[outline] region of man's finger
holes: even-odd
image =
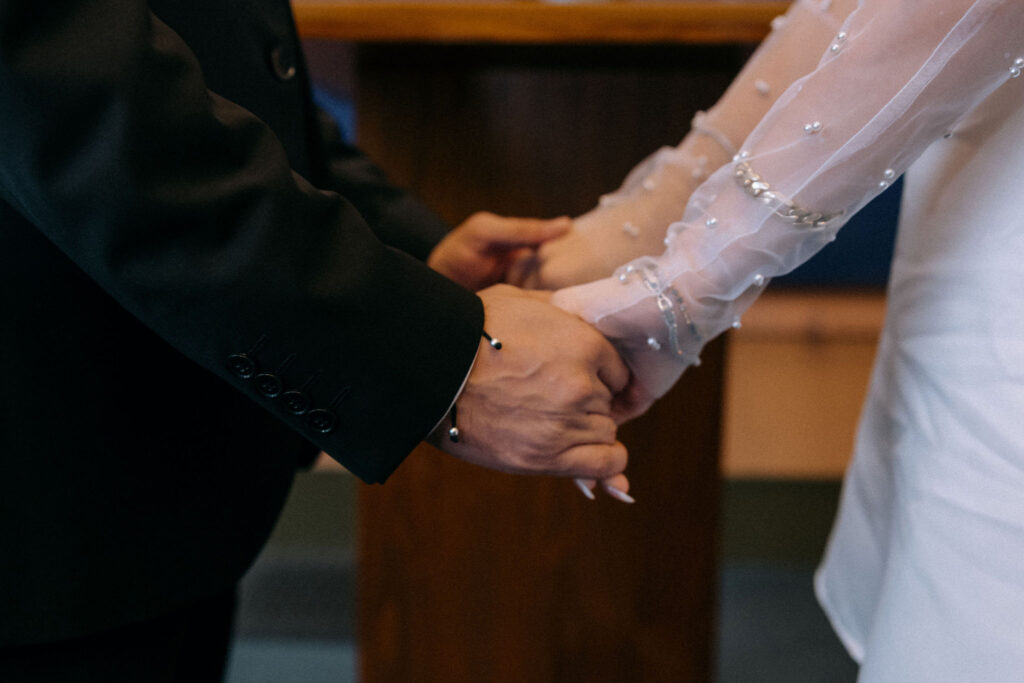
[[[595,359],[598,377],[610,390],[613,394],[617,394],[623,390],[630,381],[631,373],[612,344],[602,337],[599,344],[598,353]]]
[[[640,384],[636,381],[635,377],[631,377],[629,384],[621,391],[614,396],[611,405],[611,416],[618,426],[643,414],[651,407],[655,398],[646,392]]]
[[[522,288],[537,288],[528,286],[537,280],[537,273],[539,262],[536,249],[526,248],[517,251],[506,272],[505,283]]]
[[[562,236],[572,228],[572,220],[567,217],[548,219],[519,218],[495,216],[484,224],[483,228],[477,237],[492,247],[499,246],[503,248],[534,247],[549,240]]]
[[[575,416],[561,424],[557,440],[551,444],[556,450],[567,448],[571,445],[600,444],[610,445],[616,443],[617,424],[606,412],[602,413],[597,412]]]

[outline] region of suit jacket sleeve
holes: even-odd
[[[317,108],[318,126],[323,148],[327,156],[327,180],[331,189],[350,199],[381,241],[425,261],[433,248],[451,228],[448,224],[413,195],[390,183],[385,173],[359,150],[344,141],[337,125],[324,110]]]
[[[478,347],[483,314],[479,300],[407,255],[382,244],[353,206],[335,193],[318,190],[292,171],[278,140],[257,117],[206,89],[197,61],[179,37],[137,0],[72,0],[60,3],[2,0],[0,12],[0,197],[18,210],[119,303],[190,358],[245,392],[367,481],[382,481],[441,417],[464,378]]]

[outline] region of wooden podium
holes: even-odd
[[[605,497],[590,503],[568,481],[508,476],[469,467],[423,445],[383,487],[363,487],[359,502],[358,613],[362,683],[593,683],[710,681],[713,675],[719,435],[722,399],[722,345],[707,348],[700,368],[691,371],[649,414],[622,430],[631,454],[629,473],[637,503],[629,507]],[[558,5],[533,2],[303,2],[295,4],[300,30],[306,37],[355,41],[359,143],[399,183],[409,186],[453,223],[482,208],[510,215],[576,215],[592,207],[600,194],[613,190],[633,165],[658,147],[680,141],[695,110],[711,105],[744,61],[751,42],[765,33],[769,19],[786,8],[779,2],[649,2]]]
[[[629,472],[638,503],[629,507],[606,498],[590,503],[566,480],[516,478],[476,469],[425,447],[413,455],[384,487],[364,487],[360,494],[358,607],[362,682],[554,683],[711,681],[716,568],[717,449],[721,392],[721,346],[707,351],[704,363],[623,436],[633,455]]]

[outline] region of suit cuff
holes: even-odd
[[[472,361],[463,381],[444,414],[441,417],[434,426],[430,433],[436,432],[437,430],[448,417],[464,390],[474,367],[477,359],[479,356],[479,349]]]

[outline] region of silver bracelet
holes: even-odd
[[[808,210],[796,204],[787,197],[776,191],[756,173],[747,161],[738,161],[734,175],[736,181],[748,195],[763,200],[767,205],[775,201],[779,205],[774,208],[775,214],[799,226],[817,228],[827,226],[829,222],[843,215],[842,211],[830,214]]]
[[[679,333],[679,324],[676,314],[676,308],[680,312],[687,329],[699,344],[703,344],[703,338],[688,311],[684,301],[676,289],[672,286],[664,287],[656,273],[656,267],[647,265],[628,265],[619,278],[621,282],[627,282],[630,275],[637,274],[645,288],[655,296],[657,305],[668,331],[669,342],[674,355],[683,360],[699,364],[699,360],[686,352],[681,343]],[[652,336],[647,343],[656,350],[660,350],[660,345]]]
[[[450,441],[454,443],[459,443],[461,436],[461,431],[457,425],[457,401],[452,404],[450,412],[450,426],[447,432]],[[488,344],[495,350],[501,350],[503,346],[501,341],[487,333],[486,330],[482,330],[481,333],[483,338],[487,340]]]
[[[706,112],[702,111],[698,111],[694,116],[691,122],[691,129],[696,133],[707,137],[713,140],[731,156],[735,155],[737,152],[736,148],[725,134],[718,130],[705,124]]]

